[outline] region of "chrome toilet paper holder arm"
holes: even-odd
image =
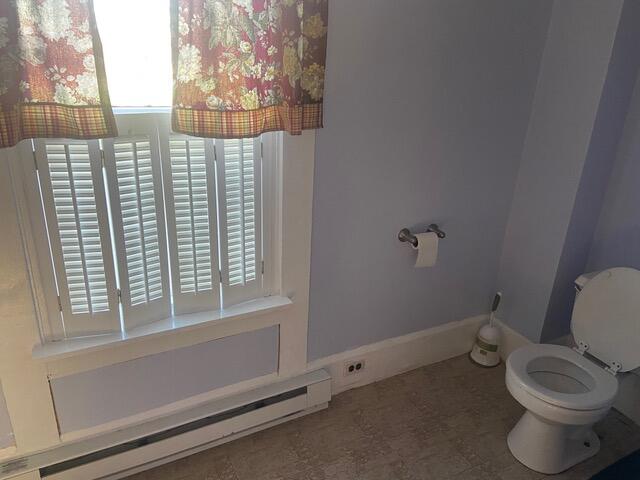
[[[408,228],[403,228],[398,234],[398,239],[402,242],[406,242],[411,243],[414,247],[418,247],[418,241],[416,236],[412,234]],[[426,232],[432,232],[436,234],[440,240],[446,237],[445,232],[440,229],[438,225],[434,223],[428,226]]]

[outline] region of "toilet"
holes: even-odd
[[[559,473],[596,454],[600,447],[599,439],[591,427],[608,413],[618,390],[617,373],[632,370],[640,366],[640,271],[630,268],[613,268],[592,274],[586,274],[576,280],[577,294],[571,321],[571,331],[577,346],[573,348],[565,346],[545,344],[532,344],[513,351],[506,361],[506,386],[514,398],[527,410],[509,434],[507,441],[510,450],[517,460],[531,469],[546,474]]]

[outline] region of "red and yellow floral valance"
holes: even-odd
[[[172,37],[174,72],[174,100],[172,122],[175,131],[197,136],[223,138],[253,137],[267,131],[282,130],[298,135],[305,129],[321,127],[327,32],[327,0],[172,0]]]
[[[0,0],[0,147],[11,146],[26,138],[44,137],[97,138],[113,136],[117,133],[108,95],[100,41],[98,36],[91,0]]]

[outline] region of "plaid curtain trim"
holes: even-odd
[[[202,110],[174,107],[172,111],[172,129],[176,132],[198,137],[217,138],[246,138],[255,137],[263,133],[271,131],[285,131],[294,135],[299,135],[305,129],[322,128],[323,103],[318,103],[293,106],[271,106],[249,111],[226,111]]]
[[[31,138],[58,138],[91,139],[113,137],[117,136],[117,129],[111,109],[100,106],[73,106],[49,103],[32,103],[28,104],[19,104],[7,111],[0,111],[0,148],[15,146],[21,140]]]

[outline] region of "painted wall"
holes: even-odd
[[[623,4],[622,0],[603,2],[599,0],[564,0],[554,3],[550,25],[543,56],[533,106],[504,241],[498,285],[505,295],[499,316],[515,329],[534,341],[539,341],[566,239],[583,170],[586,162],[613,49]]]
[[[637,81],[614,166],[607,187],[606,193],[589,254],[586,270],[595,271],[617,266],[626,266],[640,269],[640,110],[640,76]],[[619,393],[614,406],[640,425],[640,369],[636,369],[634,373],[619,376],[620,384]]]
[[[278,367],[278,326],[231,336],[189,347],[181,348],[51,380],[51,388],[61,434],[84,429],[152,410],[190,397],[206,393],[225,386],[276,372]]]
[[[391,2],[383,0],[331,1],[325,104],[325,128],[317,132],[316,147],[308,356],[314,359],[358,346],[486,312],[493,297],[502,242],[552,3],[505,0],[477,2],[442,0]],[[415,253],[396,239],[402,226],[417,230],[435,221],[448,233],[441,243],[437,267],[414,270]]]
[[[569,334],[571,317],[575,296],[573,281],[584,272],[589,271],[587,264],[598,219],[622,136],[640,65],[640,57],[637,53],[637,47],[640,43],[640,2],[627,1],[624,5],[615,40],[606,79],[599,103],[598,110],[567,233],[558,267],[540,341],[547,342]]]
[[[604,202],[594,236],[587,267],[589,271],[599,270],[616,266],[627,266],[640,269],[640,80],[638,78],[615,164],[608,185]]]

